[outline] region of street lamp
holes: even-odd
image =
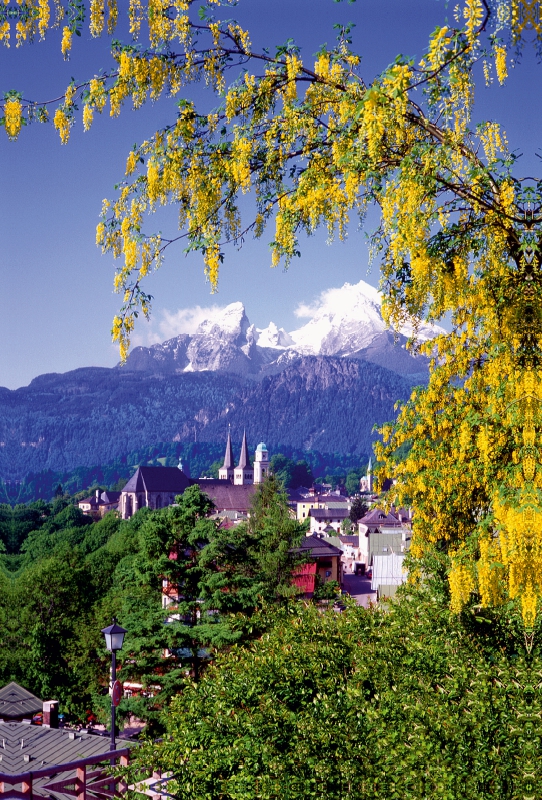
[[[113,618],[111,625],[101,631],[104,634],[106,647],[112,654],[111,679],[112,688],[111,709],[111,724],[110,751],[116,750],[115,739],[115,711],[118,704],[117,689],[115,688],[116,680],[116,652],[122,648],[124,637],[127,631],[117,624],[116,618]]]

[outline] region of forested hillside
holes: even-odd
[[[318,357],[306,357],[276,375],[265,377],[259,382],[230,374],[206,372],[159,375],[122,369],[86,368],[63,374],[42,375],[23,388],[13,391],[0,389],[0,478],[9,485],[17,486],[30,472],[35,476],[47,470],[64,474],[81,467],[110,464],[130,453],[162,443],[210,443],[220,449],[224,442],[228,424],[234,440],[240,440],[245,428],[251,447],[263,439],[272,452],[284,448],[365,456],[370,453],[375,436],[373,425],[393,418],[395,401],[408,397],[412,385],[395,373],[361,360]]]
[[[224,441],[216,442],[161,442],[141,448],[119,457],[106,464],[79,467],[65,471],[43,470],[39,472],[29,472],[23,481],[0,483],[0,502],[14,506],[39,500],[51,501],[56,497],[90,491],[98,487],[120,490],[140,465],[161,466],[177,466],[181,462],[185,471],[193,477],[218,477],[217,467],[223,463],[225,446]],[[323,453],[316,450],[303,450],[280,443],[271,455],[275,457],[280,454],[295,463],[302,461],[307,463],[315,480],[344,484],[349,473],[356,471],[364,474],[370,454],[344,453]],[[240,453],[240,442],[234,442],[235,453]]]

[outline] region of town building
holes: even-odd
[[[331,527],[335,533],[339,533],[342,524],[344,520],[349,519],[349,509],[342,507],[334,507],[330,508],[326,507],[314,508],[309,510],[310,528],[310,533],[324,533],[326,528]]]
[[[346,509],[349,513],[351,506],[350,499],[342,497],[340,494],[334,493],[332,494],[314,494],[307,497],[295,498],[296,514],[298,521],[302,522],[308,517],[311,509]]]
[[[359,546],[360,565],[369,568],[372,564],[374,553],[380,555],[394,552],[399,553],[406,552],[409,546],[411,533],[410,527],[404,524],[395,511],[391,510],[387,513],[383,508],[376,507],[367,512],[358,522]]]
[[[404,555],[393,553],[386,555],[375,555],[373,559],[371,585],[371,589],[377,593],[377,600],[392,597],[395,595],[398,586],[406,582],[407,574],[403,567]]]
[[[78,506],[85,514],[97,520],[102,518],[108,512],[112,510],[117,510],[120,498],[121,492],[115,491],[104,491],[97,489],[94,494],[78,502]]]
[[[230,431],[228,433],[225,456],[223,465],[219,470],[219,479],[229,481],[233,483],[234,477],[234,459]]]
[[[259,484],[263,483],[269,475],[270,468],[269,455],[266,445],[262,442],[260,442],[257,447],[255,452],[254,469],[254,483]]]
[[[173,504],[177,495],[181,495],[187,487],[195,483],[179,467],[159,467],[143,466],[138,468],[122,490],[119,505],[121,519],[128,519],[140,509],[146,507],[153,509],[163,508]]]
[[[341,584],[342,580],[342,569],[341,560],[342,550],[324,538],[316,535],[312,535],[303,538],[298,548],[293,551],[307,557],[306,563],[302,564],[293,578],[293,583],[302,590],[306,597],[311,597],[315,590],[318,580],[324,583],[333,580]]]
[[[191,478],[180,467],[159,467],[147,466],[139,467],[121,492],[118,505],[121,518],[128,519],[141,508],[159,509],[173,504],[177,495],[182,495],[189,486],[197,484],[209,497],[215,505],[215,513],[238,521],[249,513],[255,488],[268,477],[270,468],[269,455],[266,445],[262,442],[256,447],[254,468],[250,462],[245,431],[243,438],[239,463],[234,467],[233,451],[230,434],[228,433],[224,462],[219,471],[219,479]]]
[[[96,736],[88,732],[59,727],[58,712],[58,701],[42,701],[24,688],[12,682],[0,689],[0,740],[1,744],[0,771],[0,793],[7,797],[52,798],[59,800],[71,800],[75,798],[99,798],[114,797],[109,788],[112,782],[108,770],[110,763],[128,765],[130,746],[125,740],[115,739],[115,749],[111,752],[109,737]],[[116,795],[124,793],[128,787],[123,781],[116,781]]]

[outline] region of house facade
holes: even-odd
[[[108,512],[114,510],[118,510],[121,492],[115,491],[102,491],[98,489],[94,494],[78,502],[78,506],[86,515],[90,516],[94,519],[100,519]]]
[[[319,536],[312,535],[303,538],[295,552],[306,556],[307,560],[299,569],[293,578],[293,583],[301,589],[307,597],[311,597],[315,590],[318,580],[324,583],[332,580],[342,584],[342,569],[341,560],[342,550]]]

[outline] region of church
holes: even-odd
[[[263,482],[269,473],[269,454],[266,446],[262,441],[256,448],[254,464],[251,468],[248,452],[247,440],[245,431],[243,437],[240,457],[238,465],[234,468],[234,459],[230,433],[228,433],[224,463],[219,472],[219,480],[228,480],[237,486],[242,485],[259,484]]]
[[[182,494],[188,486],[196,484],[212,499],[217,513],[231,514],[235,512],[243,515],[248,513],[256,486],[264,481],[270,472],[269,455],[266,445],[262,442],[256,447],[254,466],[250,462],[245,431],[243,438],[239,462],[235,467],[230,433],[228,435],[224,462],[219,471],[219,479],[190,479],[180,467],[166,467],[140,466],[122,490],[118,508],[122,519],[128,519],[141,508],[159,509],[174,504],[176,496]]]

